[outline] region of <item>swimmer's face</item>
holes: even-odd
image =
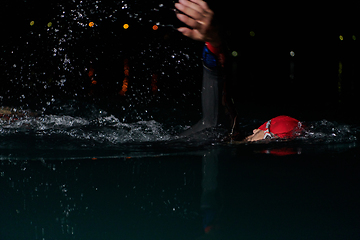
[[[265,131],[258,129],[254,129],[253,132],[253,134],[245,138],[245,141],[250,142],[252,142],[262,140],[264,139]]]

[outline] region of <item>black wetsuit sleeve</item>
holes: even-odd
[[[208,128],[216,127],[218,123],[219,115],[220,88],[222,81],[222,74],[217,62],[216,56],[212,54],[205,45],[203,53],[203,74],[201,94],[202,115],[202,119],[189,129],[180,135],[190,135]]]

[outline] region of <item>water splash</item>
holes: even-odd
[[[49,115],[45,115],[41,117],[31,117],[11,122],[3,121],[0,127],[0,136],[14,135],[18,135],[22,133],[33,135],[35,137],[55,137],[53,138],[70,137],[70,141],[79,140],[93,141],[98,143],[119,144],[131,142],[135,142],[139,143],[144,142],[165,141],[171,139],[171,136],[162,128],[161,124],[153,120],[149,121],[141,121],[133,123],[123,123],[118,119],[112,115],[104,117],[100,117],[92,120],[80,117]]]
[[[165,5],[164,3],[156,4],[153,6],[149,5],[147,9],[140,5],[134,6],[130,4],[133,7],[129,8],[126,3],[126,9],[131,10],[129,9],[133,9],[132,11],[128,11],[127,13],[129,17],[135,19],[139,24],[144,25],[149,24],[154,24],[161,27],[168,27],[177,31],[179,22],[174,18],[177,11],[174,7],[175,1],[171,1]]]
[[[38,15],[40,20],[25,20],[32,23],[28,29],[19,32],[19,38],[10,43],[3,45],[4,53],[0,60],[1,64],[4,68],[0,73],[3,80],[0,97],[0,106],[17,106],[45,111],[54,103],[54,99],[73,99],[86,101],[99,102],[110,105],[115,105],[119,108],[133,109],[146,104],[153,99],[148,97],[150,83],[152,74],[157,74],[157,94],[167,101],[177,94],[183,92],[182,98],[191,95],[199,89],[194,79],[201,79],[200,54],[194,51],[198,46],[190,41],[178,41],[180,34],[168,28],[161,28],[157,31],[153,31],[146,24],[162,26],[168,21],[177,21],[173,9],[174,2],[160,3],[151,2],[141,3],[134,1],[104,1],[73,0],[65,2],[49,4],[49,14]],[[125,100],[117,95],[121,88],[124,73],[118,71],[122,66],[124,59],[129,59],[130,64],[129,90]],[[96,86],[87,76],[91,68],[95,69]],[[130,31],[123,30],[121,26],[126,22],[130,23]]]
[[[303,136],[300,138],[310,143],[317,142],[331,143],[344,142],[353,142],[357,141],[357,135],[360,129],[356,126],[353,126],[344,124],[340,124],[336,122],[332,122],[324,119],[320,121],[312,122],[307,123],[307,126]]]

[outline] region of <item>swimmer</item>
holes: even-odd
[[[180,135],[187,136],[201,131],[207,128],[217,127],[219,118],[218,107],[220,100],[220,85],[225,82],[223,74],[223,70],[226,58],[225,58],[223,42],[220,36],[219,25],[215,22],[214,13],[209,7],[207,3],[202,0],[181,0],[175,4],[175,8],[181,12],[177,12],[177,18],[189,27],[181,27],[177,29],[182,34],[194,40],[205,42],[205,46],[203,52],[203,80],[201,96],[202,102],[202,119],[188,130]],[[230,96],[226,92],[223,86],[222,93],[222,103],[231,119],[229,139],[226,140],[236,141],[238,143],[253,142],[265,139],[288,138],[294,137],[302,128],[301,123],[296,119],[286,116],[280,116],[272,119],[262,125],[258,128],[254,130],[252,135],[246,137],[236,130],[236,124],[237,114]]]

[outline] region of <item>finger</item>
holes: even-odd
[[[212,12],[212,10],[211,10],[206,2],[202,0],[192,0],[190,1],[200,6],[203,11],[208,12]]]
[[[185,36],[191,38],[191,39],[200,41],[202,40],[201,35],[197,30],[192,30],[188,28],[184,27],[182,27],[177,30],[182,33]]]
[[[200,27],[200,23],[198,21],[183,14],[177,13],[179,14],[176,14],[178,19],[182,22],[184,23],[188,26],[192,28],[198,28]]]
[[[199,5],[194,3],[187,0],[180,0],[179,3],[175,4],[175,7],[182,12],[190,17],[191,17],[198,20],[202,19],[204,17],[203,10]]]
[[[183,4],[185,6],[194,10],[198,12],[202,12],[203,10],[203,8],[198,4],[190,0],[179,0],[179,3]]]
[[[181,9],[183,8],[182,4],[178,3],[175,3],[175,8],[179,10],[179,11],[183,11]]]
[[[183,35],[188,36],[190,35],[191,29],[184,27],[179,27],[181,28],[176,29],[183,34]]]

